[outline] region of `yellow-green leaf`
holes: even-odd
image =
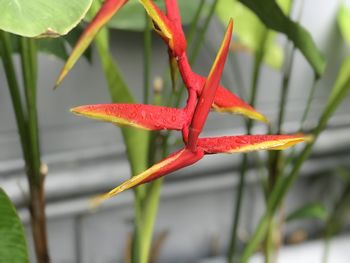
[[[91,5],[92,0],[29,0],[0,0],[1,13],[0,20],[0,29],[6,31],[23,36],[30,37],[36,37],[40,36],[55,37],[66,34],[80,22],[84,17]]]
[[[337,18],[338,25],[342,36],[347,43],[348,44],[350,44],[350,9],[348,8],[343,4],[344,5],[341,5],[338,11]]]

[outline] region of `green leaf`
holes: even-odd
[[[350,90],[350,56],[348,56],[343,62],[340,69],[335,83],[333,87],[327,103],[326,108],[324,115],[326,115],[328,119],[333,113],[337,107],[341,102],[347,95],[347,94]]]
[[[322,204],[318,203],[311,203],[313,204],[308,204],[296,210],[289,215],[287,216],[286,221],[289,222],[294,220],[303,219],[316,219],[325,220],[327,217],[327,212],[325,208]]]
[[[282,10],[278,5],[275,0],[238,0],[252,10],[268,28],[285,34],[301,52],[308,61],[314,70],[317,76],[321,76],[325,69],[326,63],[324,57],[318,49],[311,36],[302,26],[295,22],[291,20],[288,16],[284,14]]]
[[[90,7],[92,0],[11,0],[0,0],[1,13],[0,20],[0,29],[16,34],[28,37],[48,36],[53,37],[66,34],[82,20]]]
[[[4,191],[0,187],[0,262],[4,262],[19,263],[29,262],[26,241],[23,226],[16,212],[15,208],[8,197]]]
[[[146,26],[144,16],[144,10],[141,4],[136,0],[129,0],[127,4],[123,6],[123,8],[112,18],[108,24],[110,28],[120,29],[134,31],[143,31]],[[182,24],[186,25],[191,22],[196,11],[200,1],[178,0],[182,20]],[[155,1],[160,8],[164,9],[164,1]]]
[[[348,44],[350,44],[350,11],[344,4],[342,5],[341,5],[338,11],[337,18],[338,25],[342,36],[347,43]]]
[[[249,9],[240,3],[236,0],[222,0],[218,2],[216,9],[216,14],[225,27],[231,17],[235,20],[234,33],[238,38],[238,43],[249,49],[249,51],[254,53],[258,51],[261,47],[260,43],[262,38],[266,31],[265,27],[254,13]],[[276,42],[276,33],[269,31],[265,46],[264,62],[270,66],[277,69],[281,68],[283,61],[283,53],[282,49]]]

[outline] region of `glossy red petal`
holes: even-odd
[[[95,119],[111,122],[118,125],[126,125],[148,130],[161,130],[165,129],[174,130],[181,130],[186,122],[187,117],[185,111],[181,109],[158,106],[139,104],[99,104],[95,105],[85,105],[71,109],[72,112],[76,114]]]
[[[297,134],[295,135],[252,135],[230,136],[217,137],[207,138],[200,138],[198,141],[198,148],[202,149],[206,154],[227,153],[247,152],[251,151],[262,150],[282,150],[301,142],[310,141],[312,137],[301,134]]]
[[[199,98],[197,104],[192,120],[189,131],[188,147],[192,150],[195,150],[198,137],[203,128],[216,93],[219,84],[226,60],[229,48],[232,35],[233,23],[232,19],[230,21],[220,48],[217,55],[203,89]]]
[[[60,73],[59,77],[56,81],[55,87],[57,87],[62,81],[69,71],[73,66],[89,45],[98,32],[112,17],[128,0],[105,0],[103,4],[98,12],[82,34],[63,68]]]
[[[172,154],[163,160],[148,169],[140,174],[135,176],[113,189],[107,193],[100,196],[94,199],[95,205],[99,203],[104,200],[108,199],[126,190],[141,184],[149,182],[180,169],[190,165],[200,160],[204,155],[203,151],[192,152],[185,148],[178,151]]]

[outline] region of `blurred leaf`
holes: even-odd
[[[103,68],[107,81],[112,100],[115,103],[130,103],[135,102],[126,84],[122,78],[120,71],[114,62],[109,51],[108,36],[108,32],[104,27],[95,38],[95,42]],[[129,127],[123,127],[121,128],[128,155],[133,175],[137,174],[147,169],[148,138],[149,132]]]
[[[0,29],[23,36],[30,37],[46,36],[53,37],[66,34],[83,19],[93,0],[58,0],[0,0],[0,6],[2,9],[0,19]]]
[[[293,212],[288,216],[287,215],[286,221],[289,222],[294,220],[303,219],[316,219],[325,220],[327,217],[327,212],[325,208],[322,204],[318,203],[311,203],[313,204],[308,204],[300,208]]]
[[[350,89],[350,56],[348,56],[343,62],[340,69],[335,83],[333,87],[327,103],[326,110],[327,114],[330,115],[334,112],[336,108],[339,104],[346,96]]]
[[[127,4],[123,6],[123,8],[112,18],[108,24],[110,28],[120,29],[134,31],[143,31],[145,27],[144,10],[141,4],[136,0],[129,0]],[[199,1],[178,0],[183,25],[189,24],[191,22],[199,4]],[[160,8],[164,10],[164,1],[158,1],[154,1]]]
[[[26,241],[23,226],[16,212],[15,208],[8,197],[4,191],[0,187],[0,262],[4,262],[19,263],[29,262]]]
[[[221,22],[226,26],[231,16],[235,22],[234,34],[238,37],[238,43],[249,49],[249,51],[254,53],[261,48],[261,40],[266,31],[266,28],[252,11],[240,3],[236,0],[222,0],[218,2],[216,9],[216,13]],[[276,36],[276,32],[269,32],[265,48],[264,62],[270,66],[277,69],[281,68],[283,61],[283,52],[281,47],[275,42]]]
[[[268,28],[285,34],[302,53],[308,61],[318,76],[322,75],[325,69],[326,64],[323,56],[315,44],[311,36],[302,26],[295,22],[291,20],[288,16],[284,14],[282,10],[278,5],[275,0],[238,0],[252,10]]]
[[[348,44],[350,44],[350,11],[344,4],[342,5],[341,5],[338,11],[337,18],[338,25],[342,36],[343,38],[347,43]]]

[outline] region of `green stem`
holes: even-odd
[[[210,8],[209,13],[204,22],[204,24],[199,33],[198,38],[191,52],[191,54],[189,58],[189,61],[191,65],[194,63],[199,53],[201,45],[204,40],[205,35],[207,31],[209,25],[213,17],[218,1],[213,1],[213,2]]]
[[[191,25],[188,33],[186,37],[188,45],[189,46],[191,46],[192,45],[194,36],[196,32],[199,19],[204,6],[205,0],[200,0],[200,2],[197,8],[196,12],[192,21],[191,20]]]
[[[12,57],[11,42],[10,44],[9,34],[0,30],[0,44],[2,60],[7,80],[14,112],[22,149],[23,156],[26,164],[30,163],[29,162],[29,158],[30,154],[28,147],[29,143],[27,138],[26,127],[26,123],[27,121],[19,88],[19,87]]]
[[[151,59],[152,45],[152,30],[151,32],[152,25],[147,13],[145,11],[145,26],[146,24],[144,31],[144,75],[143,73],[144,79],[144,92],[143,96],[144,96],[143,100],[144,104],[148,104],[149,98],[148,100],[149,95],[150,79]]]
[[[30,144],[30,156],[31,182],[38,185],[42,184],[42,180],[40,172],[40,151],[38,131],[38,125],[37,106],[36,99],[37,95],[36,78],[36,71],[37,73],[36,64],[36,48],[35,43],[33,39],[22,38],[20,39],[21,55],[21,60],[23,80],[24,85],[25,89],[25,95],[27,110],[28,118],[27,131],[29,135],[28,139]]]
[[[318,80],[318,78],[316,74],[315,74],[313,79],[312,86],[309,93],[305,109],[304,110],[301,121],[301,125],[300,129],[302,130],[304,128],[306,119],[307,119],[309,112],[311,108],[312,102],[315,92]]]
[[[95,39],[95,41],[99,55],[108,84],[109,91],[113,102],[119,103],[123,102],[132,103],[134,100],[130,91],[125,83],[117,66],[112,59],[110,53],[107,29],[102,29]],[[132,173],[132,175],[136,175],[148,168],[148,156],[149,134],[148,132],[132,128],[122,127],[122,132]],[[135,212],[135,227],[132,251],[132,263],[147,263],[148,245],[144,240],[146,238],[143,234],[144,228],[144,211],[143,200],[145,200],[146,193],[146,189],[144,186],[135,187],[135,200],[134,204]],[[149,239],[152,237],[146,237]]]
[[[231,263],[234,261],[236,252],[237,234],[239,224],[242,199],[244,191],[245,185],[245,179],[246,173],[248,169],[248,155],[244,154],[243,156],[240,174],[239,188],[235,197],[235,208],[233,218],[231,238],[229,246],[228,255],[228,262]],[[265,51],[265,47],[268,33],[268,30],[266,29],[261,40],[261,49],[255,53],[254,65],[252,75],[252,82],[250,98],[249,103],[253,108],[255,105],[257,96],[259,77],[260,77],[261,67]],[[246,126],[247,134],[251,133],[253,123],[251,120],[247,120]]]
[[[45,204],[44,181],[47,172],[41,168],[38,121],[37,110],[37,57],[35,40],[21,37],[20,40],[20,49],[22,72],[27,113],[28,119],[26,125],[27,130],[26,130],[29,146],[29,157],[27,165],[28,170],[27,171],[30,188],[30,202],[29,207],[30,209],[32,229],[37,259],[38,263],[49,263],[49,258],[47,238],[46,227]]]

